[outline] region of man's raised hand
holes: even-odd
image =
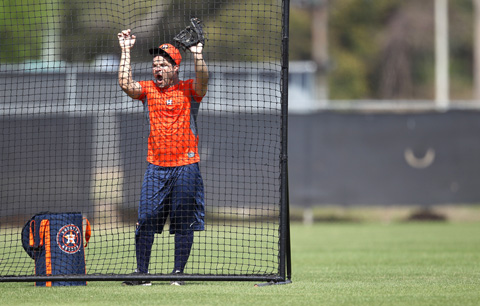
[[[117,34],[120,46],[123,49],[131,49],[135,43],[136,39],[136,37],[135,35],[131,35],[131,30],[129,29],[125,30],[121,31],[123,32]]]
[[[197,45],[194,45],[189,48],[190,52],[196,54],[202,54],[203,50],[203,45],[200,41]]]

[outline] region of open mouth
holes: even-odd
[[[161,86],[162,87],[166,85],[165,80],[163,76],[161,75],[155,75],[155,84],[156,82],[157,86]]]

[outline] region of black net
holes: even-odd
[[[156,232],[148,268],[149,275],[170,275],[180,260],[186,262],[183,273],[187,275],[238,276],[274,276],[280,273],[281,243],[281,197],[282,113],[282,35],[285,1],[270,0],[258,1],[122,0],[34,1],[7,1],[0,3],[0,143],[0,276],[3,281],[16,277],[52,274],[76,274],[57,267],[77,248],[84,251],[87,276],[129,275],[137,269],[138,255],[138,247],[147,238],[138,236],[141,231]],[[195,137],[199,135],[198,150],[184,153],[202,157],[199,163],[204,189],[204,219],[199,193],[199,183],[185,183],[195,189],[194,203],[178,204],[178,195],[168,187],[181,185],[178,172],[163,174],[167,187],[150,186],[145,196],[150,199],[160,197],[155,207],[147,208],[147,216],[140,223],[138,210],[147,163],[149,135],[166,133],[161,110],[152,108],[152,98],[132,99],[119,86],[119,70],[121,50],[117,33],[129,29],[136,40],[131,52],[131,70],[134,82],[156,80],[152,73],[152,58],[148,50],[173,41],[175,35],[190,24],[190,17],[199,17],[207,34],[203,55],[209,71],[208,91],[201,102],[195,122],[190,122],[190,129]],[[65,231],[57,216],[76,211],[91,222],[92,237],[85,248],[86,221],[75,230]],[[197,79],[193,53],[181,50],[182,59],[179,71],[180,80]],[[187,239],[195,228],[193,246],[187,261],[179,248],[181,239]],[[169,133],[172,150],[181,150],[185,135],[178,131]],[[184,167],[185,162],[180,164],[156,165],[162,172]],[[191,94],[187,99],[189,120],[197,110]],[[204,228],[184,225],[193,215],[198,222],[204,221]],[[183,205],[194,212],[177,211],[176,218],[168,214]],[[49,220],[49,227],[41,227],[40,222],[48,218],[48,212],[57,217]],[[51,249],[45,248],[50,234]],[[33,216],[45,212],[35,220],[30,221]]]

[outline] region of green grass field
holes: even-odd
[[[387,224],[377,222],[341,223],[318,223],[307,226],[296,223],[292,225],[292,239],[293,283],[286,285],[256,287],[250,282],[191,282],[182,287],[171,286],[165,282],[154,282],[152,287],[122,287],[119,282],[91,282],[85,287],[35,288],[32,283],[0,283],[0,305],[234,305],[478,305],[480,301],[480,222],[439,222],[409,223],[395,222]]]

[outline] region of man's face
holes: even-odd
[[[153,59],[152,70],[156,85],[160,88],[167,88],[173,85],[175,80],[175,75],[179,69],[177,65],[173,65],[167,60],[161,56],[155,56]]]

